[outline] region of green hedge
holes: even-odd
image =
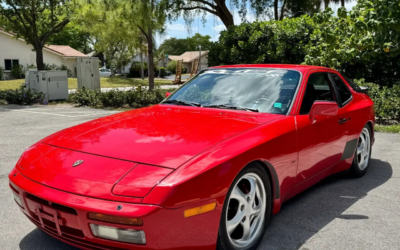
[[[212,45],[209,54],[209,66],[233,64],[275,63],[296,64],[302,64],[325,66],[336,69],[348,77],[354,79],[364,78],[368,82],[373,82],[383,86],[391,86],[400,83],[400,6],[398,0],[358,0],[356,6],[350,11],[340,7],[336,16],[329,7],[325,12],[316,14],[312,17],[306,16],[295,18],[287,18],[280,21],[273,21],[246,23],[231,27],[226,31],[222,31],[218,41]]]
[[[375,114],[376,117],[386,119],[391,119],[400,120],[400,85],[395,85],[391,87],[384,86],[382,87],[377,84],[371,83],[366,83],[364,79],[358,80],[354,82],[360,86],[364,86],[369,87],[368,94],[373,101],[374,102]]]
[[[41,103],[44,97],[44,94],[35,90],[24,88],[26,87],[21,87],[17,89],[1,90],[0,91],[0,104],[18,104],[29,105],[37,103]]]
[[[160,103],[165,97],[166,92],[172,92],[176,89],[157,89],[150,91],[143,87],[140,86],[128,91],[120,91],[116,89],[106,92],[100,92],[100,90],[87,90],[84,88],[80,89],[75,93],[70,95],[70,100],[71,102],[80,106],[101,107],[126,108],[138,108],[156,104]]]

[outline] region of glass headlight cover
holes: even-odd
[[[107,226],[94,224],[90,224],[91,232],[92,230],[93,235],[99,238],[101,238],[111,240],[128,243],[139,244],[143,245],[146,244],[146,239],[145,234],[143,230],[125,229]]]

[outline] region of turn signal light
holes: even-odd
[[[141,226],[143,225],[143,221],[141,219],[137,218],[131,218],[116,216],[107,215],[103,214],[95,213],[89,213],[88,216],[90,219],[100,221],[106,222],[119,224],[123,224],[137,226]]]
[[[197,215],[208,212],[213,211],[216,207],[217,204],[215,203],[216,202],[212,203],[197,207],[185,210],[184,212],[184,216],[185,218]]]

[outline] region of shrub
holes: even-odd
[[[222,31],[218,43],[215,43],[211,46],[209,54],[209,66],[232,64],[275,63],[295,63],[299,64],[303,62],[306,54],[305,46],[310,40],[310,35],[313,31],[315,25],[311,17],[303,16],[298,18],[288,18],[281,21],[273,21],[246,23],[231,27],[226,31]]]
[[[373,83],[366,83],[364,79],[362,79],[353,81],[360,86],[364,86],[368,87],[368,94],[374,103],[375,112],[375,116],[382,119],[396,119],[396,120],[400,119],[400,85],[394,85],[393,87],[383,86],[383,87]]]
[[[171,90],[156,89],[152,91],[146,90],[148,89],[141,86],[139,86],[129,91],[120,91],[116,89],[103,93],[98,90],[86,90],[85,88],[79,89],[76,93],[72,94],[70,100],[74,103],[80,106],[102,107],[125,108],[129,107],[133,108],[137,108],[157,104],[162,101],[165,97],[165,93],[171,91]]]
[[[89,106],[96,107],[101,106],[100,98],[101,92],[100,90],[88,90],[87,91],[85,87],[81,87],[83,88],[79,89],[74,93],[70,95],[70,101],[81,106]]]
[[[155,67],[155,76],[159,77],[163,77],[166,76],[166,68],[162,67],[158,68],[160,67]],[[160,71],[161,68],[161,73]]]
[[[141,66],[140,62],[133,62],[131,68],[129,69],[130,73],[129,72],[128,77],[134,78],[137,77],[141,77]],[[144,68],[143,66],[144,72],[144,76],[147,76],[148,70],[148,66],[146,62],[144,62]]]
[[[60,67],[55,64],[49,65],[51,64],[44,64],[44,70],[60,70],[67,71],[67,75],[68,77],[72,77],[72,72],[71,70],[67,68],[68,67],[64,65],[60,65],[62,66]],[[32,63],[32,65],[28,66],[28,68],[36,68],[36,65],[35,67]]]
[[[227,30],[220,33],[219,41],[211,46],[209,54],[209,66],[232,64],[273,63],[302,64],[324,66],[336,69],[343,74],[351,78],[364,78],[368,82],[373,82],[382,86],[392,86],[400,81],[400,6],[398,0],[358,0],[356,6],[349,12],[343,7],[338,9],[337,16],[329,8],[323,12],[315,14],[311,17],[303,16],[296,18],[287,18],[280,21],[273,20],[264,22],[244,23],[231,27]]]
[[[24,76],[24,69],[22,65],[14,65],[11,70],[11,74],[14,78],[19,79],[23,78]]]
[[[66,70],[67,71],[67,75],[68,77],[72,77],[72,71],[65,66],[66,65],[61,65],[60,69],[58,70]]]
[[[0,66],[0,80],[3,80],[4,68]]]
[[[167,66],[167,70],[173,73],[174,74],[176,73],[177,61],[172,61],[168,63]]]
[[[33,89],[28,89],[22,86],[18,89],[0,90],[0,103],[17,104],[23,104],[30,105],[36,103],[41,103],[44,97],[44,94]]]

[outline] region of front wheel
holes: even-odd
[[[261,240],[263,235],[271,213],[271,189],[268,177],[264,169],[260,164],[252,163],[241,171],[232,184],[226,197],[221,217],[220,224],[217,249],[221,250],[240,249],[255,249]]]
[[[372,141],[371,140],[371,129],[369,125],[366,125],[361,132],[360,136],[358,140],[357,147],[355,151],[355,153],[352,165],[350,169],[350,174],[354,177],[359,178],[357,177],[362,177],[366,173],[368,169],[371,156]]]

